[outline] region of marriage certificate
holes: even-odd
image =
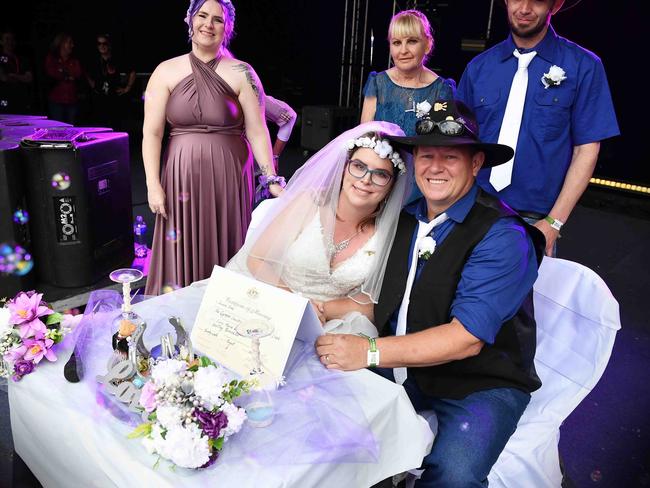
[[[322,327],[310,303],[306,298],[215,265],[204,295],[191,334],[193,347],[225,367],[245,378],[255,375],[263,386],[273,385],[281,380],[294,340],[313,343],[322,332]]]

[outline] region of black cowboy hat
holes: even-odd
[[[484,143],[479,138],[479,129],[473,112],[462,102],[458,100],[437,100],[426,114],[422,115],[416,123],[416,136],[406,136],[402,137],[392,136],[387,137],[392,141],[407,146],[456,146],[465,145],[472,146],[485,153],[484,168],[498,165],[509,161],[514,155],[514,150],[510,147],[502,144]]]

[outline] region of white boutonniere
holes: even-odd
[[[436,241],[430,236],[426,236],[419,242],[418,249],[418,258],[421,259],[428,260],[432,255],[435,250],[436,246]]]
[[[552,86],[558,86],[567,78],[565,72],[560,66],[552,65],[547,73],[542,76],[541,80],[546,90],[547,89]]]
[[[416,118],[420,118],[426,115],[430,112],[432,106],[427,100],[424,100],[424,101],[416,104]]]

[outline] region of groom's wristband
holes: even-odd
[[[378,348],[377,350],[376,342],[375,338],[368,337],[369,345],[369,349],[367,353],[367,367],[378,367],[380,359],[380,354]]]
[[[547,215],[544,219],[547,223],[548,222],[551,227],[559,232],[564,224],[563,222],[550,216],[551,215]]]

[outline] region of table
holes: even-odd
[[[72,384],[63,379],[63,367],[71,352],[70,346],[59,353],[59,360],[55,363],[43,365],[33,374],[9,386],[10,415],[15,449],[45,488],[78,486],[93,487],[180,487],[235,486],[239,488],[256,487],[320,487],[367,487],[395,474],[419,467],[422,459],[430,451],[433,435],[426,421],[415,412],[403,388],[367,370],[345,373],[347,383],[355,393],[356,398],[379,445],[379,457],[377,463],[348,463],[304,465],[262,466],[247,462],[228,462],[227,444],[223,456],[212,468],[195,471],[178,468],[172,471],[164,461],[154,470],[155,457],[148,454],[139,441],[126,438],[132,427],[117,420],[105,411],[96,411],[94,394],[82,383]],[[153,311],[178,314],[187,325],[193,323],[206,283],[199,282],[175,292],[141,302],[134,308],[145,320]]]

